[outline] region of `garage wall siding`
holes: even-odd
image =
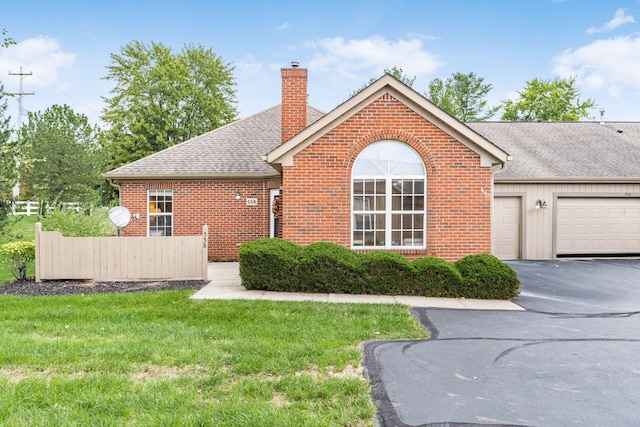
[[[596,197],[600,195],[623,197],[640,197],[640,184],[613,184],[599,183],[533,184],[501,183],[495,182],[495,196],[508,193],[523,193],[524,214],[526,219],[523,223],[524,249],[522,253],[526,254],[526,259],[553,259],[555,255],[553,251],[555,238],[553,226],[554,222],[555,198],[564,195],[587,197]],[[535,209],[535,202],[539,199],[547,203],[547,209]]]

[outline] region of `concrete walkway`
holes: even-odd
[[[191,299],[214,299],[223,300],[245,299],[283,301],[309,301],[339,303],[367,303],[402,304],[414,307],[431,307],[455,309],[492,310],[525,310],[511,301],[495,300],[463,299],[401,296],[359,295],[274,292],[254,290],[246,290],[241,284],[239,273],[239,266],[237,262],[219,262],[208,264],[208,276],[212,281],[193,295]]]

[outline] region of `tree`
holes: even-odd
[[[6,114],[8,106],[7,103],[7,95],[4,91],[4,86],[0,82],[0,224],[5,220],[9,206],[7,202],[12,196],[12,189],[17,181],[16,156],[10,141],[11,134],[10,121],[10,117]],[[0,47],[7,48],[16,42],[11,38],[6,36],[7,32],[6,28],[1,30],[2,40],[0,43]]]
[[[567,79],[556,78],[552,80],[547,80],[535,78],[527,82],[526,86],[523,90],[518,92],[518,100],[507,100],[502,102],[503,113],[502,120],[511,121],[575,121],[589,117],[588,109],[596,106],[595,100],[589,98],[583,102],[580,98],[580,91],[574,87],[576,79],[574,77]]]
[[[1,34],[3,38],[1,44],[0,42],[0,47],[8,48],[11,44],[12,45],[16,44],[16,42],[10,37],[6,37],[7,31],[6,29],[2,29]]]
[[[489,119],[498,111],[499,107],[488,107],[486,97],[492,88],[492,84],[483,84],[484,79],[475,75],[476,74],[472,72],[467,74],[459,73],[454,73],[444,82],[438,78],[431,81],[428,86],[428,90],[425,94],[432,102],[458,119],[463,122],[472,121],[483,121]]]
[[[103,111],[102,120],[110,126],[106,136],[110,152],[109,168],[114,168],[146,156],[224,125],[236,119],[237,113],[235,106],[235,83],[232,66],[210,50],[200,46],[185,46],[179,54],[162,44],[152,42],[149,46],[135,40],[122,48],[119,54],[112,54],[107,76],[103,78],[115,83],[111,98],[105,98],[106,106]]]
[[[13,145],[10,139],[11,135],[10,120],[10,116],[6,115],[7,106],[7,98],[4,92],[4,88],[0,83],[0,225],[5,221],[9,208],[8,202],[12,197],[12,190],[18,180],[17,171],[17,162]]]
[[[412,87],[415,81],[416,77],[410,77],[406,75],[401,67],[393,66],[393,67],[384,69],[384,74],[388,74],[394,77],[402,82],[406,85]],[[375,78],[371,78],[368,82],[358,89],[357,89],[351,93],[350,97],[352,97],[366,88],[379,79]]]
[[[41,207],[48,205],[57,206],[63,202],[96,203],[98,195],[96,190],[102,179],[101,174],[104,163],[101,145],[101,130],[96,126],[91,126],[85,115],[75,113],[68,105],[53,105],[41,113],[28,112],[28,122],[21,127],[18,143],[20,154],[20,178],[41,203]]]

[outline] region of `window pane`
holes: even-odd
[[[386,187],[385,189],[386,181],[387,180],[376,180],[376,193],[379,194],[385,194],[386,192]]]
[[[386,245],[385,236],[385,231],[377,231],[375,235],[376,237],[376,246],[384,246]]]
[[[392,246],[400,246],[401,244],[401,233],[398,231],[393,231],[392,234]]]
[[[423,230],[424,220],[424,215],[422,214],[415,214],[414,217],[414,223],[413,228],[416,230]]]
[[[365,180],[365,194],[374,194],[375,184],[375,180]]]
[[[376,204],[375,209],[378,210],[385,210],[385,196],[377,196],[376,199]]]
[[[399,180],[395,179],[393,180],[392,181],[392,194],[401,194],[401,192],[402,180]]]
[[[403,197],[403,204],[402,209],[405,210],[413,210],[412,201],[413,203],[413,198],[410,196],[407,196]]]
[[[354,195],[357,194],[363,194],[364,192],[364,188],[363,181],[361,180],[354,180],[353,187],[353,191]]]
[[[415,194],[424,194],[424,181],[422,180],[416,180],[414,181],[415,183],[414,190]]]
[[[413,228],[413,215],[402,215],[402,228],[405,229],[409,229]]]
[[[401,210],[402,204],[402,197],[400,196],[393,196],[392,199],[392,210],[395,211]]]
[[[415,196],[414,201],[414,210],[424,210],[424,196]]]

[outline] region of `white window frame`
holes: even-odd
[[[390,144],[387,148],[391,147],[395,144],[400,144],[406,148],[410,148],[415,156],[412,160],[420,159],[422,174],[395,174],[402,164],[389,173],[380,172],[380,173],[356,175],[356,170],[358,159],[354,162],[350,184],[351,202],[351,249],[384,249],[391,250],[414,249],[426,249],[427,232],[426,227],[427,197],[427,188],[426,169],[420,156],[413,148],[402,142],[393,140],[383,140],[372,144],[365,148],[360,154],[369,149],[373,150],[377,148],[374,144]],[[354,190],[354,184],[355,180],[363,180],[363,186],[367,180],[385,180],[385,210],[356,210]],[[392,198],[393,194],[393,183],[395,179],[408,180],[422,180],[424,193],[411,193],[415,196],[423,196],[423,210],[393,210]],[[354,233],[363,229],[356,229],[356,213],[366,215],[385,214],[385,240],[384,245],[364,245],[364,241],[357,245],[354,237]],[[394,214],[422,215],[422,229],[411,227],[412,233],[416,231],[422,231],[422,238],[420,243],[416,245],[413,239],[407,245],[405,241],[393,242],[393,225],[392,220]]]
[[[174,205],[173,194],[173,190],[167,189],[156,189],[152,190],[148,190],[147,195],[147,236],[165,236],[165,233],[159,234],[157,229],[152,232],[151,227],[151,217],[170,217],[171,226],[162,228],[169,228],[170,232],[169,236],[173,236],[174,226],[173,213]],[[156,196],[165,196],[165,198],[168,194],[171,198],[171,211],[163,212],[157,210],[152,212],[151,205],[151,195]]]

